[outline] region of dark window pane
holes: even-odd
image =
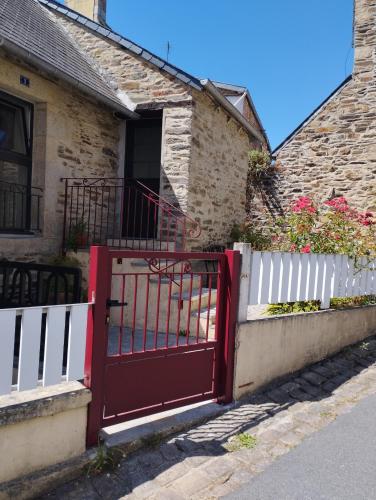
[[[161,120],[144,120],[140,125],[136,124],[134,127],[133,146],[133,177],[140,179],[159,179],[160,175],[161,153],[161,144],[162,124]]]
[[[0,91],[0,231],[21,231],[30,230],[32,216],[34,211],[33,204],[32,189],[30,185],[32,160],[31,151],[32,105]],[[37,219],[40,219],[38,210],[39,198],[34,196],[37,204]]]
[[[25,155],[27,154],[27,139],[25,136],[26,129],[25,116],[23,109],[0,101],[0,148],[4,150],[10,151]]]

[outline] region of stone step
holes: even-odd
[[[173,294],[171,297],[172,300],[177,301],[181,300],[183,304],[183,308],[189,308],[188,304],[191,303],[191,313],[198,310],[199,305],[201,309],[209,306],[209,297],[210,299],[210,307],[214,307],[216,303],[217,295],[217,290],[215,289],[210,290],[203,287],[200,294],[200,289],[192,289],[192,293],[190,293],[190,290],[184,291],[182,294],[178,293]],[[200,300],[200,295],[201,297],[201,303]]]
[[[175,295],[180,293],[180,289],[182,290],[182,294],[189,292],[191,284],[191,274],[187,275],[175,275],[171,280],[169,276],[162,276],[160,280],[161,288],[161,293],[165,289],[167,289],[167,295],[169,292],[170,282],[171,284],[171,297]],[[158,274],[150,278],[150,284],[156,292],[158,285],[159,281]],[[198,276],[193,276],[192,281],[192,287],[196,288],[200,285],[200,280]]]
[[[206,338],[206,332],[208,332],[208,340],[214,340],[215,336],[216,324],[216,307],[215,305],[208,310],[208,307],[204,307],[199,310],[196,310],[191,313],[190,327],[193,332],[197,332],[197,322],[199,319],[199,338]]]
[[[200,315],[198,310],[191,312],[189,324],[190,336],[194,336],[197,335],[197,327],[198,329],[200,339],[206,338],[206,333],[208,336],[208,340],[215,340],[216,324],[216,307],[214,306],[209,309],[206,307],[200,309]],[[207,315],[209,310],[209,316]]]
[[[128,249],[137,251],[138,250],[163,251],[175,251],[177,243],[158,240],[147,239],[127,238],[122,238],[120,239],[108,239],[107,243],[110,248],[122,249],[126,250]]]
[[[208,309],[206,306],[205,308],[201,308],[200,311],[196,310],[197,311],[192,312],[192,316],[196,318],[200,317],[200,322],[202,318],[206,321],[208,317]],[[216,306],[214,306],[209,309],[209,321],[211,325],[215,325],[216,323],[216,316],[217,310]]]
[[[161,259],[160,266],[162,270],[166,268],[169,268],[165,271],[168,272],[174,272],[179,273],[180,271],[180,264],[178,263],[174,266],[175,270],[173,269],[173,265],[177,262],[172,260]],[[140,258],[141,259],[133,259],[130,264],[134,267],[143,267],[149,269],[150,264],[144,259]]]
[[[233,408],[234,404],[224,405],[218,404],[210,400],[185,406],[175,409],[166,411],[148,416],[135,419],[111,426],[103,428],[100,433],[101,437],[105,442],[108,447],[120,447],[126,452],[131,452],[143,447],[147,448],[147,443],[175,434],[179,431],[185,431],[190,428],[211,419],[216,418],[230,409]]]
[[[182,276],[178,275],[174,276],[172,280],[170,278],[169,276],[165,276],[162,272],[162,276],[159,283],[164,284],[168,284],[172,281],[178,283],[182,281],[187,281],[189,282],[191,278],[191,274],[183,274]],[[150,278],[150,283],[158,283],[159,281],[158,275],[156,272],[155,277]],[[196,277],[194,276],[192,281],[194,281],[200,277]]]

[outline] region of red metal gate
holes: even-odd
[[[88,427],[88,445],[96,445],[99,430],[103,427],[176,407],[212,399],[222,402],[230,402],[232,397],[234,341],[239,281],[240,252],[206,253],[132,251],[111,250],[107,247],[92,247],[90,257],[89,296],[96,302],[89,317],[85,369],[85,385],[92,390],[92,401],[89,408]],[[207,266],[208,262],[215,262],[215,266]]]

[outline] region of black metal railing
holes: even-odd
[[[32,263],[11,262],[6,260],[0,262],[0,309],[9,308],[16,308],[38,306],[79,303],[81,298],[81,270],[77,268],[61,266],[54,266]]]
[[[62,180],[65,184],[64,220],[63,239],[63,251],[85,249],[92,245],[107,245],[114,248],[123,248],[153,250],[184,250],[187,238],[197,238],[201,231],[198,222],[186,215],[182,210],[160,196],[140,182],[134,179],[112,178],[68,178]]]
[[[22,184],[12,183],[0,180],[0,232],[10,232],[14,233],[33,232],[40,232],[41,228],[41,207],[43,192],[41,188],[27,186]]]
[[[224,245],[218,244],[211,244],[205,247],[204,246],[203,252],[206,253],[224,253],[226,248]],[[214,276],[218,271],[218,262],[212,259],[209,259],[204,261],[205,265],[205,269],[208,274],[213,272]],[[215,280],[213,284],[214,288],[218,287],[217,286],[217,282]],[[208,279],[205,283],[206,288],[208,285]]]

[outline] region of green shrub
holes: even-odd
[[[271,166],[271,158],[269,154],[265,151],[255,150],[249,150],[248,157],[248,172],[250,181],[260,179],[264,174],[268,173]]]
[[[376,304],[376,295],[369,295],[371,296],[366,296],[339,298],[332,298],[330,304],[331,308],[337,309],[351,307],[370,305]]]
[[[295,302],[273,304],[267,305],[266,314],[271,316],[304,312],[309,312],[318,311],[320,308],[320,301],[301,301]],[[369,305],[373,305],[376,304],[376,295],[371,295],[369,296],[365,296],[342,298],[332,298],[330,302],[330,308],[337,309]]]
[[[273,226],[273,250],[304,253],[316,253],[339,254],[347,255],[357,261],[358,257],[365,256],[370,260],[376,258],[376,224],[375,215],[371,212],[361,212],[350,206],[344,197],[338,197],[319,203],[310,197],[300,197],[292,203],[285,216],[276,220]]]
[[[263,231],[248,225],[244,224],[242,225],[234,225],[230,234],[231,242],[240,242],[247,243],[251,244],[253,250],[261,251],[268,250],[271,245],[271,237],[267,231]]]
[[[70,256],[55,255],[48,259],[47,263],[54,266],[60,266],[67,267],[80,268],[81,264],[77,258]]]
[[[318,311],[320,308],[320,301],[300,301],[299,302],[295,302],[272,304],[268,305],[266,312],[267,315],[279,315],[304,312],[309,312]]]

